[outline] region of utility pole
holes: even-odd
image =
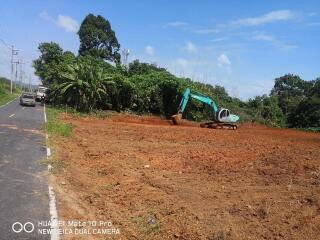
[[[15,89],[17,85],[18,75],[18,64],[21,62],[17,61],[12,63],[16,64],[15,65],[15,72],[14,83],[14,87]]]
[[[20,64],[19,75],[19,79],[20,87],[22,90],[22,62],[20,59]]]
[[[23,66],[24,62],[21,60],[19,60],[18,63],[20,64],[20,68],[19,71],[20,69],[19,78],[20,88],[23,89],[23,84],[24,78],[23,74],[24,76]]]
[[[31,92],[31,74],[29,74],[29,92]]]
[[[13,66],[14,62],[13,61],[14,55],[18,55],[18,51],[20,50],[14,49],[14,48],[13,44],[11,47],[11,75],[10,88],[11,95],[13,92],[13,82],[14,68],[14,64]]]

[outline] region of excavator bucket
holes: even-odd
[[[182,115],[183,114],[179,113],[178,114],[171,116],[172,121],[174,125],[180,125],[182,122]]]

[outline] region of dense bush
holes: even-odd
[[[286,123],[288,127],[302,128],[313,127],[320,127],[320,78],[312,81],[308,81],[302,80],[299,76],[288,74],[276,79],[274,87],[271,92],[271,96],[273,96],[277,98],[279,102],[279,106],[284,114],[286,119]]]

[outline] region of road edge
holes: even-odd
[[[18,99],[19,96],[18,96],[13,99],[2,105],[0,105],[0,108],[7,106],[9,104],[17,99]]]
[[[49,209],[51,220],[51,240],[59,240],[60,238],[59,234],[58,219],[58,215],[56,205],[56,199],[53,187],[51,186],[50,185],[48,181],[49,201]],[[48,145],[48,134],[47,131],[45,135],[46,139],[46,152],[47,158],[48,160],[51,156],[51,150],[49,146]],[[45,125],[47,122],[47,118],[45,104],[44,105],[43,109],[44,115],[44,119]],[[48,172],[50,172],[52,168],[51,164],[49,164],[48,167]]]

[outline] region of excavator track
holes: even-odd
[[[226,129],[237,130],[238,126],[235,124],[229,123],[225,123],[209,122],[205,122],[200,124],[200,127],[205,128],[222,129]]]

